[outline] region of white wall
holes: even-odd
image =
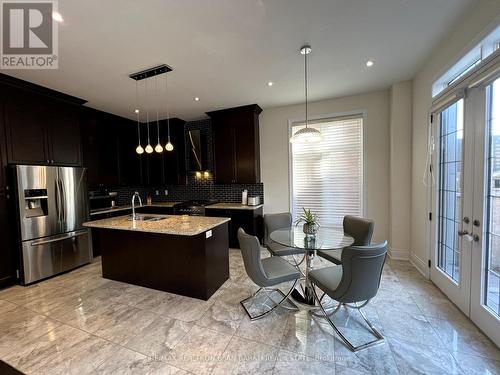
[[[411,183],[411,140],[412,118],[412,82],[409,81],[395,83],[391,88],[390,95],[390,211],[389,234],[389,254],[391,258],[408,260],[410,256],[410,209]]]
[[[367,112],[364,124],[365,154],[365,164],[366,212],[366,216],[375,220],[375,231],[373,241],[379,241],[388,239],[389,233],[389,120],[389,90],[384,90],[370,93],[332,99],[310,103],[309,108],[309,113],[311,117],[349,112],[358,110]],[[272,108],[265,108],[260,118],[261,175],[264,186],[265,213],[272,213],[289,211],[289,145],[288,120],[304,119],[304,104]]]
[[[483,35],[491,28],[491,24],[500,13],[500,0],[478,0],[466,14],[461,22],[457,22],[457,26],[453,32],[443,40],[428,59],[426,63],[413,80],[413,113],[412,136],[412,177],[411,222],[411,260],[420,271],[428,276],[427,261],[430,257],[428,209],[428,189],[423,185],[422,180],[425,167],[427,148],[427,130],[429,110],[431,103],[431,87],[433,82],[452,65],[466,51],[479,41]]]

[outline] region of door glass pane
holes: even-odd
[[[486,257],[484,277],[484,288],[485,294],[483,303],[488,307],[496,314],[500,316],[500,295],[499,291],[500,283],[500,78],[487,88],[488,127],[487,178],[487,199],[486,203],[487,213],[487,227],[486,240],[484,244]]]
[[[459,281],[460,244],[457,234],[460,227],[461,216],[462,168],[463,118],[463,99],[446,108],[441,114],[440,119],[439,142],[440,150],[439,181],[438,254],[438,267],[456,281]]]

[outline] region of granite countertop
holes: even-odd
[[[257,206],[252,206],[244,205],[240,203],[217,203],[210,205],[206,206],[207,208],[222,209],[233,209],[250,210],[254,210],[262,207],[263,205],[264,204],[255,205]]]
[[[102,214],[119,211],[128,210],[132,208],[132,206],[130,205],[126,205],[122,206],[117,206],[109,208],[107,208],[92,210],[90,213],[91,216],[94,215]],[[172,207],[181,202],[153,202],[150,204],[144,204],[142,207]],[[138,208],[142,206],[136,206],[136,208]]]
[[[202,216],[172,215],[163,215],[141,214],[139,216],[159,217],[163,220],[153,221],[130,220],[128,215],[86,222],[82,226],[93,228],[97,228],[123,230],[175,235],[192,236],[200,234],[216,227],[229,221],[229,218],[207,217]]]

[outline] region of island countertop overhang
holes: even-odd
[[[230,221],[230,218],[211,217],[199,216],[146,214],[149,217],[157,217],[162,219],[155,221],[130,220],[130,215],[121,216],[86,222],[82,226],[90,228],[118,230],[145,232],[161,234],[187,236],[193,236],[198,235]]]

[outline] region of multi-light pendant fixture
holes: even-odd
[[[136,113],[138,137],[138,145],[136,148],[136,154],[142,154],[145,152],[149,154],[154,152],[158,153],[162,153],[164,149],[160,140],[160,130],[159,109],[160,97],[158,91],[158,75],[165,74],[166,115],[166,117],[168,132],[168,140],[165,146],[165,151],[173,151],[174,147],[170,139],[169,109],[168,108],[168,92],[167,73],[173,70],[168,66],[164,64],[159,66],[136,73],[130,75],[129,77],[136,81],[136,109],[133,111]],[[150,107],[148,92],[148,78],[150,78],[154,76],[154,89],[156,117],[157,135],[157,143],[155,147],[151,146],[149,113]],[[147,146],[143,149],[141,142],[141,134],[140,129],[141,125],[140,121],[139,96],[138,80],[144,80],[144,93],[145,102],[143,106],[143,110],[145,106],[147,133]]]

